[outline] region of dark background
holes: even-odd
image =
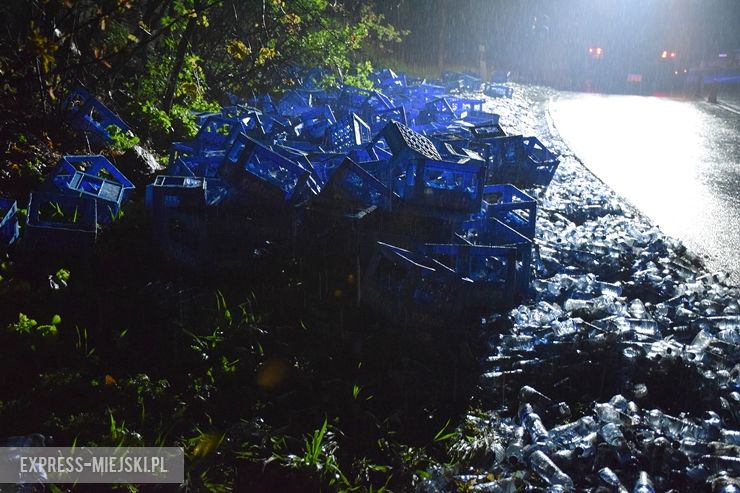
[[[486,63],[489,71],[499,69],[512,70],[520,80],[547,84],[566,89],[595,89],[619,91],[630,88],[625,79],[628,73],[642,74],[642,82],[652,90],[670,89],[684,84],[692,69],[713,64],[736,65],[735,53],[740,47],[740,1],[734,0],[562,0],[529,0],[515,1],[493,0],[397,0],[377,2],[389,21],[410,32],[396,55],[411,67],[478,68],[480,64],[480,45],[484,46]],[[720,52],[729,53],[727,58],[718,59]],[[596,48],[601,48],[601,57],[596,56]],[[665,49],[667,58],[660,58]]]

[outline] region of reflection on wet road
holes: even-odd
[[[681,239],[691,250],[706,256],[710,269],[730,271],[736,280],[740,280],[740,114],[705,102],[691,102],[650,97],[562,93],[550,103],[550,111],[558,131],[576,155],[600,178],[659,225],[665,233]]]

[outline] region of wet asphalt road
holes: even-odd
[[[556,128],[571,149],[591,171],[655,222],[666,233],[680,239],[691,249],[704,257],[710,269],[730,272],[736,282],[740,281],[740,102],[729,99],[716,106],[705,102],[651,97],[570,93],[559,93],[550,101],[549,108]]]

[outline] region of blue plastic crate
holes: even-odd
[[[212,116],[216,116],[223,113],[218,112],[204,111],[190,111],[191,115],[194,117],[196,125],[200,128],[204,124],[208,118]]]
[[[246,192],[257,200],[264,200],[263,204],[281,202],[288,204],[292,204],[304,198],[303,193],[307,186],[310,170],[303,167],[244,134],[240,134],[226,154],[222,171],[229,184],[241,191]]]
[[[547,187],[551,181],[559,164],[559,159],[552,153],[535,137],[508,136],[484,140],[485,153],[489,166],[487,183],[511,183],[521,188],[529,188],[535,186]]]
[[[301,94],[298,92],[293,90],[285,93],[277,104],[276,107],[278,113],[284,116],[293,117],[298,117],[303,113],[311,109],[312,103],[311,95],[307,93]]]
[[[311,153],[317,153],[324,152],[322,147],[319,145],[314,143],[297,140],[277,139],[273,142],[273,146],[279,147],[285,149],[286,153],[280,153],[282,154],[305,155]]]
[[[218,194],[210,198],[207,192],[207,186],[209,179],[203,177],[158,175],[154,182],[148,185],[146,191],[146,206],[153,210],[155,221],[166,208],[177,208],[195,212],[202,211],[206,206],[217,204],[221,199]],[[216,184],[220,184],[219,180],[212,180]]]
[[[415,121],[415,125],[423,125],[433,123],[437,123],[446,124],[461,118],[460,114],[454,110],[448,98],[438,98],[427,103],[420,112]]]
[[[511,98],[513,95],[513,88],[502,85],[496,84],[488,84],[484,87],[483,92],[484,94],[490,97],[503,98]]]
[[[300,115],[300,122],[296,128],[297,132],[301,139],[307,140],[311,142],[320,143],[324,141],[328,129],[337,122],[331,107],[326,104],[311,109],[305,112]]]
[[[373,93],[372,91],[347,85],[343,85],[339,94],[336,108],[344,114],[352,112],[360,113],[364,104]]]
[[[510,279],[509,285],[511,294],[516,301],[524,299],[527,295],[531,278],[532,240],[495,218],[485,218],[463,222],[460,230],[462,238],[470,244],[488,246],[513,248],[516,252],[515,277]]]
[[[517,252],[515,247],[507,246],[488,246],[464,244],[425,244],[420,246],[420,251],[424,254],[449,267],[462,278],[473,282],[474,286],[470,291],[466,300],[460,300],[470,309],[479,309],[508,308],[514,306],[517,294]]]
[[[345,152],[354,147],[369,143],[371,141],[372,135],[370,127],[355,113],[350,113],[347,117],[343,118],[327,129],[326,147],[332,151]]]
[[[6,248],[12,244],[18,239],[19,233],[19,223],[17,213],[17,204],[15,200],[0,197],[0,247]]]
[[[209,178],[216,178],[220,176],[219,171],[223,160],[223,156],[215,155],[203,156],[205,157],[191,156],[184,156],[175,158],[175,160],[169,164],[166,171],[167,175],[174,176],[187,176],[191,177],[195,176]]]
[[[554,153],[550,151],[535,137],[525,137],[522,142],[527,156],[528,166],[528,170],[527,174],[532,184],[547,187],[551,181],[559,165],[559,158]]]
[[[530,240],[534,239],[536,221],[537,201],[527,194],[510,184],[496,184],[484,186],[484,197],[482,211],[485,217],[496,218]]]
[[[185,177],[160,175],[147,188],[147,204],[152,210],[154,237],[160,248],[169,259],[193,268],[198,266],[204,261],[204,252],[208,239],[206,226],[207,192],[207,179],[199,177]]]
[[[499,123],[499,115],[493,114],[487,114],[469,114],[464,121],[474,123],[470,130],[476,139],[488,139],[492,138],[503,137],[507,135]]]
[[[77,171],[70,175],[60,174],[53,176],[52,182],[58,191],[66,194],[93,198],[97,203],[97,219],[100,224],[107,224],[117,219],[124,199],[125,191],[121,184],[93,175]]]
[[[341,94],[337,89],[331,88],[330,89],[318,90],[313,90],[313,95],[314,105],[318,106],[319,105],[326,104],[332,106],[333,109],[339,108],[338,102]]]
[[[430,139],[397,121],[393,121],[387,124],[375,139],[373,143],[385,144],[392,154],[394,159],[401,161],[408,159],[415,159],[422,158],[436,160],[441,160],[439,153]]]
[[[90,134],[95,139],[104,144],[113,142],[107,128],[111,126],[118,127],[124,134],[130,132],[129,126],[117,115],[83,88],[77,87],[70,92],[62,104],[62,111],[73,129]]]
[[[250,106],[258,109],[265,114],[272,114],[276,113],[276,108],[274,103],[272,99],[269,94],[264,94],[249,99],[248,104]]]
[[[76,172],[81,172],[113,182],[118,183],[122,188],[124,192],[124,201],[132,193],[135,188],[134,184],[107,159],[101,155],[69,155],[63,157],[59,160],[53,173],[55,176],[64,175],[72,175]]]
[[[464,91],[476,92],[480,91],[483,82],[481,78],[477,76],[469,74],[462,74],[460,81],[460,89]]]
[[[409,86],[415,96],[420,97],[427,100],[434,99],[445,95],[447,91],[444,86],[427,83],[422,83],[415,86]]]
[[[414,159],[395,164],[393,172],[393,189],[408,203],[427,208],[454,212],[477,213],[481,208],[486,167],[484,163],[463,164],[424,159]]]
[[[258,217],[244,213],[243,203],[231,199],[229,186],[219,179],[196,177],[158,176],[152,184],[147,187],[147,204],[152,210],[154,237],[159,247],[168,259],[177,263],[191,271],[207,274],[233,273],[234,269],[243,268],[260,242],[269,241],[285,241],[292,233],[290,216],[270,216]]]
[[[380,87],[384,89],[392,89],[396,87],[403,87],[407,85],[405,74],[398,74],[390,69],[383,69],[375,74],[374,82]]]
[[[398,200],[398,196],[365,169],[347,157],[332,173],[318,198],[319,201],[325,204],[335,204],[342,207],[366,208],[374,206],[383,211],[391,211]]]
[[[435,142],[443,160],[449,162],[455,162],[461,164],[477,164],[481,166],[485,166],[485,161],[481,155],[465,147],[465,141],[460,141],[453,139],[447,139],[439,141],[435,139]]]
[[[368,115],[375,112],[389,110],[393,108],[394,104],[392,100],[384,94],[373,90],[363,104],[362,111],[362,115]]]
[[[257,138],[273,139],[283,135],[287,138],[291,138],[298,135],[290,118],[275,114],[263,114],[261,118],[261,127],[255,131],[246,132],[251,135],[257,135]]]
[[[428,136],[430,138],[438,149],[441,143],[450,143],[460,147],[469,147],[470,143],[473,139],[473,135],[470,130],[470,125],[462,125],[460,126],[454,126],[443,131],[438,131]]]
[[[222,156],[227,148],[229,148],[240,133],[246,133],[249,127],[244,119],[228,118],[218,114],[209,116],[199,130],[194,139],[190,141],[173,143],[170,150],[169,162],[173,163],[177,158],[185,156],[206,157]]]
[[[471,291],[473,283],[463,279],[450,268],[435,260],[414,252],[379,241],[361,280],[361,303],[391,322],[402,327],[447,328],[459,326],[462,320],[469,315],[465,301]]]
[[[318,153],[309,153],[306,157],[311,162],[312,172],[311,172],[314,182],[317,183],[320,190],[324,188],[333,174],[347,157],[344,153],[328,153],[320,152]]]
[[[229,119],[242,119],[249,118],[253,116],[258,116],[262,114],[261,110],[244,104],[233,104],[231,105],[222,107],[218,114]],[[202,125],[210,114],[211,113],[206,113],[202,121],[198,125]]]
[[[78,196],[69,194],[45,192],[32,192],[29,199],[28,214],[24,231],[24,246],[30,250],[40,250],[50,252],[64,252],[85,253],[89,251],[96,241],[98,225],[97,210],[97,201],[90,196]]]
[[[476,98],[450,97],[445,99],[453,111],[462,118],[466,118],[468,114],[478,114],[483,113],[483,105],[485,101],[484,99]]]
[[[404,125],[408,125],[408,122],[406,112],[403,106],[399,106],[388,109],[372,112],[367,115],[367,121],[371,128],[372,135],[375,136],[382,131],[387,124],[393,121],[397,121]]]

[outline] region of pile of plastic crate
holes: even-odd
[[[287,245],[304,257],[332,255],[354,259],[360,277],[357,300],[391,319],[410,325],[449,325],[487,309],[513,306],[528,295],[537,202],[521,189],[548,187],[559,161],[535,137],[507,136],[499,124],[499,115],[484,111],[484,99],[448,93],[448,89],[477,90],[481,87],[473,76],[462,77],[459,84],[410,83],[408,77],[386,70],[376,73],[376,91],[344,86],[333,89],[319,89],[320,73],[314,71],[298,79],[299,83],[276,100],[266,94],[242,102],[235,97],[220,113],[199,115],[202,128],[191,142],[173,144],[167,172],[148,187],[147,202],[154,214],[157,240],[168,256],[192,269],[212,273],[248,263],[250,254],[266,242]]]

